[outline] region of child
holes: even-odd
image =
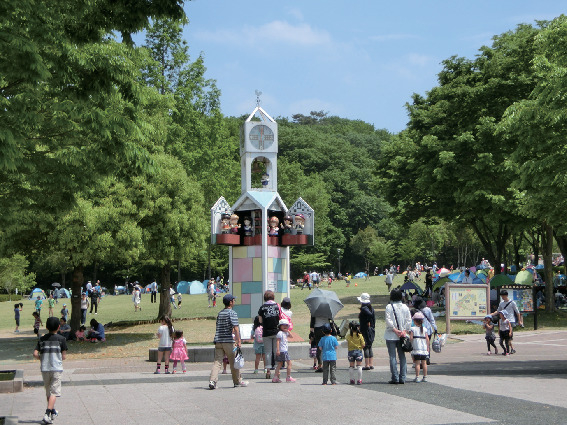
[[[216,291],[213,295],[213,308],[216,307],[216,297],[217,299]]]
[[[281,315],[280,317],[287,320],[289,324],[289,331],[293,330],[293,326],[292,317],[293,313],[291,310],[291,301],[289,297],[285,297],[282,299],[281,306],[281,310],[280,308]]]
[[[82,324],[77,332],[76,330],[75,336],[77,341],[79,341],[84,342],[86,339],[85,333],[86,329],[87,328],[83,325]]]
[[[175,375],[176,371],[177,362],[180,361],[181,366],[183,373],[187,373],[186,372],[185,360],[188,360],[187,351],[186,341],[181,330],[176,330],[174,334],[173,340],[172,349],[170,360],[173,360],[173,372]]]
[[[310,348],[309,357],[313,358],[313,370],[317,370],[318,366],[317,365],[317,353],[318,349],[316,343],[315,345],[315,340],[314,333],[312,330],[309,334],[308,338],[310,343]]]
[[[492,322],[492,315],[486,315],[484,319],[483,327],[484,327],[486,333],[485,338],[487,345],[488,350],[487,355],[491,355],[491,346],[494,347],[495,354],[499,354],[497,348],[495,345],[495,335],[493,331],[494,329],[494,325]]]
[[[71,339],[70,338],[71,333],[71,329],[70,325],[68,325],[65,317],[60,318],[60,323],[59,330],[56,332],[67,340]]]
[[[263,340],[263,326],[261,325],[259,316],[255,316],[251,337],[254,339],[254,351],[256,355],[255,362],[255,366],[254,375],[259,373],[258,367],[261,359],[263,363],[265,369],[266,368],[265,361],[265,356]]]
[[[183,294],[179,293],[177,295],[177,302],[178,300],[177,308],[179,308],[179,310],[182,302],[182,295]]]
[[[39,340],[39,332],[40,326],[43,326],[43,324],[39,314],[37,311],[36,311],[32,313],[32,314],[34,318],[34,323],[33,327],[34,329],[34,333],[37,337]]]
[[[508,319],[506,319],[504,311],[499,311],[499,329],[500,345],[504,351],[503,351],[502,355],[506,356],[510,356],[510,341],[513,332],[512,327]]]
[[[330,379],[332,385],[336,385],[336,369],[337,351],[338,343],[337,338],[331,335],[332,330],[329,323],[325,323],[323,326],[324,335],[319,342],[318,347],[320,348],[323,362],[323,385],[327,385],[330,369]]]
[[[66,305],[64,302],[63,307],[61,310],[61,314],[63,318],[64,318],[66,322],[68,319],[69,310],[68,310]]]
[[[350,385],[355,385],[355,371],[354,366],[356,360],[357,370],[357,378],[356,382],[358,386],[362,384],[362,367],[361,365],[363,357],[363,351],[365,344],[364,338],[360,331],[360,325],[356,320],[349,323],[350,332],[347,334],[346,338],[348,345],[348,360],[350,364],[349,371]]]
[[[272,382],[277,383],[282,382],[280,378],[280,370],[285,361],[287,368],[286,378],[286,382],[290,382],[292,383],[296,381],[295,379],[291,377],[291,362],[290,357],[288,351],[288,343],[287,339],[289,334],[289,322],[285,319],[281,319],[278,324],[279,331],[276,336],[276,360],[278,363],[276,367],[274,379],[273,377]]]
[[[50,294],[50,296],[48,300],[48,313],[49,317],[53,317],[53,310],[55,303],[55,299],[53,298],[53,294]]]
[[[14,305],[14,311],[16,324],[15,333],[19,333],[20,317],[20,313],[22,310],[23,304],[21,303]]]
[[[46,322],[46,326],[49,333],[40,338],[33,353],[34,358],[39,359],[41,363],[41,369],[44,385],[47,395],[47,408],[42,421],[47,424],[52,424],[54,419],[59,415],[55,407],[56,397],[61,396],[61,375],[63,371],[62,361],[66,359],[67,346],[65,338],[57,334],[59,327],[59,320],[54,317],[49,317]]]
[[[413,319],[415,326],[412,326],[410,332],[410,339],[413,344],[412,358],[413,356],[416,375],[414,381],[415,382],[427,382],[427,360],[429,357],[429,339],[427,329],[423,327],[423,321],[425,316],[419,311],[414,314]],[[421,381],[419,379],[420,367],[423,368],[423,377]]]
[[[170,318],[167,316],[162,316],[160,319],[161,326],[159,328],[156,334],[159,339],[157,365],[156,370],[153,374],[160,374],[161,362],[162,359],[165,355],[165,373],[170,375],[169,368],[169,358],[171,351],[172,343],[172,339],[174,331]]]
[[[41,313],[41,309],[43,301],[42,301],[40,296],[38,296],[35,302],[35,309],[39,316]]]

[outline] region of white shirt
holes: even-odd
[[[384,339],[389,340],[398,340],[399,338],[393,330],[394,329],[409,331],[411,327],[411,315],[408,307],[400,301],[387,305],[385,315],[386,327],[384,335]],[[393,316],[395,312],[396,317]],[[395,321],[397,316],[397,322]]]
[[[498,312],[503,311],[507,320],[513,325],[515,325],[516,321],[516,319],[514,313],[515,312],[519,315],[519,311],[515,302],[509,299],[506,301],[501,301],[499,305],[497,310]]]
[[[171,347],[172,345],[172,340],[169,334],[169,330],[167,325],[161,325],[158,330],[159,342],[159,347]]]
[[[473,283],[473,279],[472,275],[469,275],[467,278],[466,274],[463,278],[461,283],[464,284],[471,284]]]

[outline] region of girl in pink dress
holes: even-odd
[[[183,336],[183,331],[177,329],[174,333],[174,337],[172,345],[172,352],[170,356],[170,361],[173,361],[173,372],[175,375],[176,371],[177,362],[180,361],[181,366],[183,373],[187,373],[186,372],[185,360],[188,360],[186,342],[185,338]]]

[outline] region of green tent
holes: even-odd
[[[503,274],[498,274],[493,277],[490,281],[490,287],[493,288],[502,286],[507,285],[513,285],[514,283],[507,275]]]
[[[452,280],[447,277],[442,277],[434,283],[433,288],[433,290],[440,288],[441,288],[447,283],[451,284],[454,283]]]
[[[518,285],[524,285],[533,286],[533,274],[526,270],[521,270],[516,276],[514,283]]]

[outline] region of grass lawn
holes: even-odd
[[[135,313],[130,295],[106,296],[100,304],[98,314],[87,315],[87,321],[94,317],[104,325],[121,322],[121,326],[108,326],[106,343],[100,344],[70,342],[68,359],[84,358],[147,357],[148,348],[156,347],[157,341],[154,335],[159,325],[155,323],[146,323],[156,319],[158,312],[158,303],[150,304],[150,295],[142,295],[142,311]],[[32,354],[36,341],[32,331],[34,306],[33,301],[25,301],[21,315],[20,334],[13,333],[15,325],[13,309],[14,302],[0,302],[0,342],[3,348],[0,352],[0,364],[18,361],[32,360]],[[375,346],[384,345],[384,309],[389,300],[383,277],[372,277],[368,279],[353,279],[349,287],[342,281],[333,283],[331,289],[337,293],[344,306],[335,319],[338,325],[344,319],[357,318],[360,304],[356,298],[363,292],[369,292],[377,314]],[[214,336],[216,315],[222,307],[222,298],[218,303],[216,309],[208,308],[207,295],[184,295],[181,309],[173,310],[174,327],[182,329],[189,344],[199,345],[211,343]],[[294,332],[307,341],[310,315],[307,307],[303,301],[309,294],[309,290],[296,288],[291,290]],[[538,316],[539,329],[567,327],[567,314],[560,312],[548,315],[542,312]],[[452,322],[452,334],[483,333],[483,328],[478,325],[461,322]],[[524,320],[527,330],[533,329],[533,315],[528,315]],[[441,316],[437,321],[440,332],[445,331],[445,320]],[[394,282],[394,287],[403,283],[403,276],[397,275]],[[54,309],[57,317],[63,303],[61,300]],[[48,316],[48,310],[46,306],[42,310],[43,322]],[[242,323],[251,323],[251,319],[241,319]],[[423,275],[418,284],[424,287]]]

